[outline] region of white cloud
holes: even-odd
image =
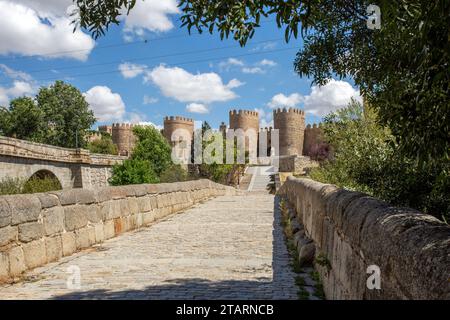
[[[31,81],[32,79],[31,75],[21,71],[15,70],[3,64],[0,64],[0,70],[8,77],[12,79],[17,79],[27,81]]]
[[[172,14],[176,14],[180,12],[177,6],[177,0],[144,0],[146,1],[138,0],[128,16],[124,14],[120,19],[125,20],[124,32],[142,36],[145,30],[156,32],[165,32],[171,30],[174,26],[168,15]],[[130,37],[130,35],[125,34],[126,37]]]
[[[52,58],[67,57],[84,61],[94,47],[95,43],[90,36],[79,30],[73,31],[73,25],[71,25],[71,18],[61,13],[62,8],[66,6],[69,1],[63,1],[55,7],[52,6],[59,1],[27,1],[21,0],[20,3],[9,1],[0,1],[0,20],[2,24],[0,30],[0,54],[19,54],[27,56],[31,55],[35,55]]]
[[[245,65],[243,61],[235,58],[228,58],[227,60],[223,61],[220,62],[218,66],[219,66],[220,70],[224,70],[228,71],[234,66],[243,66]]]
[[[3,106],[8,106],[9,103],[11,99],[23,96],[31,96],[35,94],[37,90],[37,88],[32,84],[28,82],[17,80],[15,80],[10,88],[0,87],[0,105]]]
[[[118,93],[113,93],[109,87],[103,86],[94,86],[86,92],[84,94],[86,100],[89,104],[92,111],[93,110],[95,116],[100,122],[118,120],[122,120],[125,114],[125,105],[121,97]]]
[[[161,125],[157,125],[152,122],[148,121],[141,121],[136,123],[139,125],[144,126],[152,126],[157,129],[159,130],[163,129],[163,126]]]
[[[262,59],[264,60],[259,61],[257,64],[261,66],[266,66],[273,67],[277,65],[277,63],[272,60],[266,59]]]
[[[157,98],[153,97],[145,95],[144,94],[143,100],[143,104],[145,104],[145,105],[157,103],[160,100]]]
[[[267,105],[271,108],[282,108],[286,107],[287,108],[292,107],[296,107],[302,100],[303,99],[301,95],[297,93],[294,93],[288,96],[285,95],[281,93],[279,93],[272,97],[271,101]]]
[[[46,17],[51,16],[56,16],[67,15],[68,11],[68,8],[72,6],[74,0],[14,0],[14,2],[24,5],[34,10],[39,12],[41,15]]]
[[[134,64],[126,62],[119,65],[118,68],[120,71],[123,77],[127,79],[136,77],[144,72],[145,68],[148,66],[144,65]]]
[[[186,106],[186,110],[189,112],[194,113],[204,114],[209,113],[209,110],[207,106],[203,104],[197,103],[191,103]]]
[[[269,50],[273,49],[277,47],[277,43],[275,42],[265,42],[265,43],[257,45],[257,46],[251,49],[250,48],[250,52],[256,52],[265,50]]]
[[[224,84],[220,76],[215,73],[201,73],[193,74],[179,67],[168,67],[161,65],[147,72],[143,81],[151,81],[159,88],[166,97],[173,98],[181,102],[199,102],[208,103],[216,101],[227,101],[238,97],[231,89],[238,84],[237,79],[232,79],[228,84]]]
[[[352,97],[358,101],[362,102],[362,99],[358,90],[352,87],[348,82],[344,81],[331,79],[325,86],[313,86],[310,94],[304,97],[304,105],[305,111],[317,116],[322,116],[341,108],[346,107]]]
[[[266,71],[259,67],[244,67],[243,69],[242,67],[242,72],[248,74],[264,74],[265,72]]]
[[[272,112],[267,112],[262,108],[255,108],[254,110],[258,112],[260,121],[260,128],[270,127],[274,127],[273,126]]]
[[[242,82],[237,79],[233,79],[231,80],[230,80],[228,84],[225,86],[230,89],[231,89],[239,87],[245,84],[245,82]]]

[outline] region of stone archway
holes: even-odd
[[[52,171],[46,169],[42,169],[33,173],[27,180],[25,184],[25,186],[36,180],[46,180],[48,185],[51,187],[55,190],[61,190],[62,188],[62,184],[60,180]]]

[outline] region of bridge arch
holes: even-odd
[[[25,186],[29,183],[35,179],[40,180],[48,179],[49,180],[49,184],[55,189],[53,190],[61,190],[63,187],[61,180],[59,179],[55,173],[48,169],[39,169],[33,173],[25,182]]]

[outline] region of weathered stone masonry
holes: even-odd
[[[200,201],[219,195],[234,194],[235,189],[214,183],[208,180],[198,180],[178,183],[138,185],[118,187],[106,187],[95,190],[85,189],[76,189],[37,194],[23,195],[0,196],[0,282],[7,282],[19,277],[25,271],[57,260],[127,231],[138,229],[166,216],[187,208]]]
[[[361,193],[344,190],[331,185],[324,184],[307,179],[301,179],[289,177],[278,193],[294,207],[300,223],[304,225],[307,236],[314,241],[316,248],[316,258],[320,253],[322,262],[327,261],[324,265],[315,264],[322,278],[326,297],[330,299],[450,299],[450,227],[437,219],[412,209],[393,207],[384,202]],[[366,274],[369,265],[378,265],[381,272],[381,290],[369,290],[365,284],[370,274]]]

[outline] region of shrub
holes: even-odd
[[[185,169],[183,169],[181,165],[172,165],[162,172],[161,176],[160,177],[160,182],[170,183],[171,182],[176,182],[185,181],[189,180],[188,173]]]
[[[132,159],[128,160],[124,160],[123,164],[113,166],[112,176],[109,181],[110,184],[115,186],[120,185],[138,184],[147,183],[155,183],[160,182],[151,164],[148,160],[143,160]]]
[[[106,154],[116,155],[118,154],[118,150],[117,146],[113,143],[112,138],[108,135],[103,135],[102,134],[101,139],[93,141],[88,144],[88,150],[93,153]]]
[[[46,192],[58,190],[62,189],[60,182],[56,178],[52,177],[47,177],[41,178],[37,177],[33,177],[28,180],[16,178],[7,178],[0,181],[0,195],[15,194],[26,194]]]

